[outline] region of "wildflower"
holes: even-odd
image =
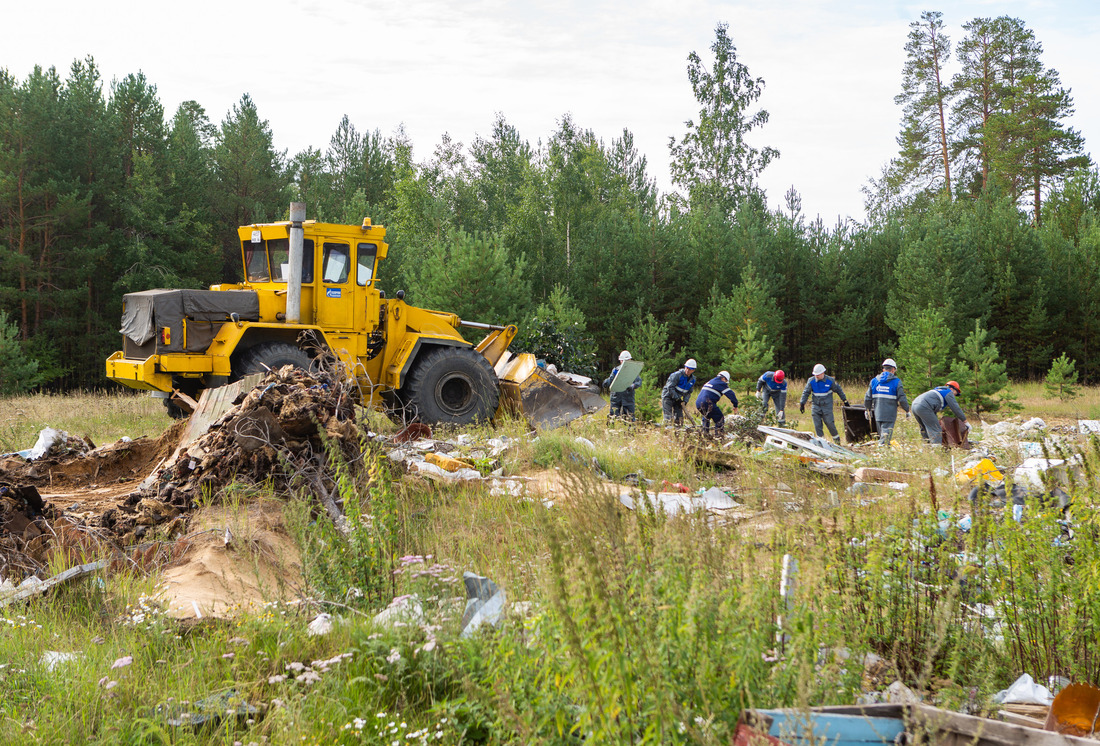
[[[388,663],[393,664],[401,659],[401,655],[399,651],[395,648],[391,648],[390,654],[388,655],[386,659]]]
[[[116,669],[126,667],[133,663],[133,656],[128,655],[118,659],[112,664],[111,669]]]

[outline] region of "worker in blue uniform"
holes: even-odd
[[[634,420],[636,408],[635,397],[635,390],[642,386],[642,378],[638,375],[633,382],[624,390],[610,393],[610,404],[609,417],[621,417]],[[624,350],[619,355],[619,366],[615,367],[608,378],[603,381],[603,388],[609,389],[618,374],[622,364],[632,359],[631,352]]]
[[[847,397],[838,382],[832,376],[827,376],[825,366],[820,363],[814,366],[811,377],[807,381],[799,402],[800,412],[804,413],[807,400],[812,396],[811,413],[816,435],[823,438],[823,425],[827,427],[834,441],[839,444],[840,440],[834,419],[834,392],[839,396],[844,405],[848,404]]]
[[[879,443],[884,445],[889,443],[895,424],[899,407],[909,416],[910,407],[901,379],[896,376],[897,364],[892,358],[887,358],[882,365],[882,373],[871,380],[865,395],[864,406],[869,412],[873,411],[879,432]]]
[[[739,405],[735,393],[728,386],[730,375],[729,371],[721,371],[718,375],[703,385],[695,403],[696,408],[701,416],[704,435],[710,436],[710,422],[714,423],[716,435],[721,437],[724,431],[724,415],[717,403],[724,395],[732,402],[735,415],[738,411]]]
[[[695,385],[696,381],[694,374],[698,363],[690,357],[681,369],[674,371],[668,378],[662,390],[662,408],[664,425],[668,426],[670,422],[681,427],[683,420],[683,405]]]
[[[763,414],[767,414],[769,401],[774,402],[777,418],[781,423],[785,421],[785,405],[787,393],[787,381],[783,370],[766,371],[758,380],[756,386],[757,396],[762,403]]]
[[[942,431],[938,415],[942,411],[948,408],[967,430],[969,426],[966,421],[966,417],[956,399],[961,392],[961,388],[956,381],[947,381],[945,385],[935,388],[923,393],[914,399],[912,406],[912,412],[920,428],[922,439],[934,446],[942,444]]]

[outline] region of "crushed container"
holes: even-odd
[[[857,443],[871,438],[878,431],[873,412],[867,418],[867,410],[862,406],[847,405],[841,407],[846,441],[850,443]]]

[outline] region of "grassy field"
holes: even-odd
[[[518,443],[502,457],[505,473],[553,478],[568,488],[548,508],[539,497],[494,496],[486,486],[447,487],[400,475],[380,451],[347,468],[340,486],[352,527],[346,536],[317,514],[307,495],[285,496],[288,529],[302,551],[308,598],[286,599],[228,621],[175,622],[153,599],[157,576],[114,572],[0,613],[0,736],[4,743],[728,743],[742,707],[850,703],[899,679],[940,706],[989,711],[991,695],[1024,672],[1100,683],[1100,547],[1095,510],[1100,460],[1095,444],[1068,440],[1063,448],[1082,450],[1085,469],[1069,489],[1074,499],[1072,526],[1053,506],[1029,500],[1022,525],[983,502],[973,507],[951,476],[951,455],[920,446],[913,421],[900,422],[897,448],[866,447],[867,464],[919,473],[920,484],[901,491],[882,486],[852,494],[849,478],[817,474],[790,457],[737,446],[743,465],[733,472],[698,466],[683,455],[682,437],[654,427],[608,426],[600,416],[533,438],[514,422],[469,432],[475,443],[506,434]],[[19,398],[0,402],[5,450],[28,447],[46,424],[104,443],[125,435],[155,435],[171,424],[159,403],[144,397],[96,396]],[[673,517],[647,507],[625,512],[594,466],[618,483],[634,474],[696,490],[718,484],[743,504],[738,521],[697,514]],[[501,627],[460,639],[463,570],[490,577],[506,590],[512,606]],[[1016,386],[1023,418],[1038,415],[1059,423],[1099,413],[1100,389],[1089,389],[1072,405],[1042,400],[1038,386]],[[394,628],[373,625],[372,614],[411,593],[422,603],[423,615]],[[233,698],[211,706],[220,716],[205,726],[169,725],[169,717],[219,693]],[[799,562],[796,583],[788,599],[778,593],[784,554]],[[321,609],[335,615],[333,632],[311,637],[306,625]],[[244,511],[257,492],[232,488],[229,510]],[[988,447],[1006,470],[1022,458],[1012,447]],[[389,424],[371,413],[371,428],[382,432]],[[973,522],[968,532],[956,526],[965,515]]]

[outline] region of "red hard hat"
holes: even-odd
[[[785,374],[783,370],[777,370],[774,375],[774,380],[777,382],[782,382],[785,378]]]
[[[961,394],[961,387],[956,381],[950,380],[946,382],[946,386],[953,388],[956,394]]]

